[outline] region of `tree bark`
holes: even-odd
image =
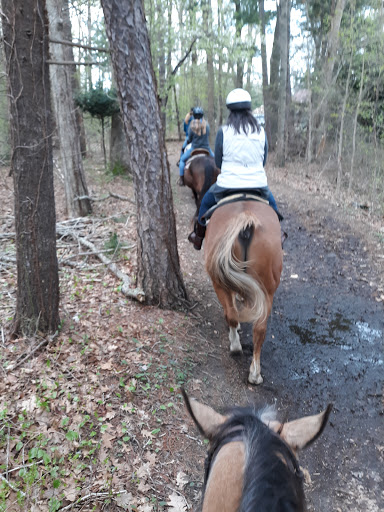
[[[321,142],[326,140],[326,124],[325,120],[328,114],[328,97],[330,89],[333,84],[333,75],[339,42],[340,25],[345,6],[347,0],[336,0],[335,10],[331,16],[331,26],[327,36],[327,41],[325,58],[322,70],[322,92],[319,101],[319,105],[314,116],[314,127],[316,130],[313,134],[313,143],[316,149],[316,155],[321,154]]]
[[[243,24],[240,16],[241,12],[241,7],[240,0],[233,0],[235,5],[235,34],[236,46],[238,49],[242,46],[241,35]],[[243,88],[244,65],[241,57],[238,56],[236,66],[236,88]]]
[[[123,120],[120,112],[118,112],[113,114],[111,120],[110,143],[110,157],[109,159],[111,170],[116,166],[122,167],[127,174],[132,174],[130,163],[129,147],[125,133]]]
[[[264,110],[265,130],[268,142],[268,145],[271,149],[272,145],[271,129],[270,116],[270,104],[269,91],[268,72],[267,61],[266,42],[265,17],[264,0],[259,0],[259,8],[261,27],[261,31],[260,35],[261,39],[261,48],[262,70],[262,78],[263,98]]]
[[[17,304],[13,327],[14,333],[30,335],[38,331],[45,333],[57,331],[59,323],[59,292],[58,265],[56,253],[55,209],[53,177],[51,100],[48,63],[48,20],[44,0],[35,0],[27,2],[20,0],[2,0],[2,24],[7,70],[11,120],[12,156],[12,169],[14,186],[17,266]]]
[[[286,153],[286,127],[287,105],[287,92],[288,70],[289,40],[288,41],[289,6],[290,0],[281,0],[280,5],[281,12],[280,15],[280,30],[279,34],[280,58],[280,70],[279,93],[278,126],[277,155],[278,165],[282,167],[285,165]]]
[[[142,1],[121,2],[117,0],[102,0],[106,27],[112,53],[112,61],[117,82],[120,102],[126,134],[131,148],[131,162],[134,181],[137,210],[138,279],[137,286],[144,290],[147,303],[167,308],[178,306],[187,296],[180,269],[177,247],[175,220],[170,182],[170,175],[160,114],[160,107],[157,99],[155,78],[152,65],[149,41],[145,20]]]
[[[340,127],[339,142],[337,160],[338,164],[338,168],[336,184],[336,195],[338,196],[340,193],[342,184],[343,174],[342,157],[343,143],[344,127],[345,115],[349,93],[349,87],[351,74],[352,70],[353,60],[353,55],[355,50],[353,46],[353,40],[352,42],[352,47],[351,51],[349,64],[344,96],[342,105]],[[351,22],[351,32],[353,29],[352,20]]]
[[[358,100],[355,113],[354,120],[353,129],[352,146],[352,150],[350,170],[350,174],[348,188],[348,194],[350,195],[352,190],[352,186],[354,173],[354,164],[356,148],[356,139],[357,125],[358,117],[362,100],[363,91],[365,76],[365,50],[364,50],[362,62],[362,67],[360,79],[360,84]]]
[[[278,105],[279,91],[280,69],[280,43],[279,45],[280,37],[280,21],[281,5],[280,2],[277,6],[276,24],[274,34],[274,39],[270,61],[270,78],[268,90],[269,110],[269,118],[271,139],[270,150],[272,151],[276,148],[278,128]]]
[[[203,7],[204,28],[206,39],[206,53],[207,75],[207,95],[208,105],[206,117],[210,125],[210,144],[213,144],[216,129],[215,122],[215,89],[214,87],[215,81],[213,59],[212,38],[210,35],[212,23],[212,15],[211,0],[204,0]]]
[[[79,134],[81,154],[84,159],[87,154],[86,137],[84,123],[83,114],[80,108],[75,106],[75,113],[76,121],[78,126],[77,130]],[[63,7],[62,11],[63,21],[63,32],[65,41],[72,42],[72,29],[69,11],[69,0],[63,0]],[[72,92],[74,95],[80,90],[79,79],[75,64],[71,68],[71,72]],[[65,52],[65,60],[74,61],[73,45],[66,45],[64,50]]]
[[[157,5],[156,9],[157,21],[156,25],[161,28],[156,31],[157,43],[157,50],[159,85],[159,92],[161,111],[161,118],[165,134],[166,130],[166,105],[168,97],[168,93],[166,90],[166,54],[164,32],[164,23],[163,8],[161,0],[157,0]]]
[[[73,97],[73,67],[50,64],[50,70],[51,84],[56,116],[56,124],[60,141],[61,169],[63,173],[66,203],[66,212],[69,217],[76,217],[88,215],[92,211],[91,202],[87,199],[77,199],[89,195],[85,179],[81,152],[79,128],[76,117],[76,109]],[[50,27],[50,36],[57,40],[65,40],[69,30],[64,31],[64,20],[63,11],[68,7],[63,0],[46,0]],[[57,61],[64,60],[72,53],[72,48],[56,43],[50,43],[50,49],[52,58]]]

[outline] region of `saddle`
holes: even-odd
[[[207,211],[202,218],[206,220],[209,220],[215,210],[221,206],[232,203],[242,201],[257,201],[269,205],[269,201],[262,196],[262,192],[255,189],[254,190],[242,191],[230,190],[225,197]]]
[[[187,161],[185,167],[185,169],[188,169],[192,161],[198,157],[205,156],[210,156],[210,152],[206,149],[202,148],[197,148],[192,151],[190,156]]]

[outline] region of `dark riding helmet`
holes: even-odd
[[[229,93],[226,100],[226,105],[228,109],[233,110],[251,110],[251,97],[249,93],[245,90],[240,88],[236,88]]]
[[[196,119],[200,119],[204,116],[204,112],[202,108],[200,107],[195,107],[193,110],[193,117]]]

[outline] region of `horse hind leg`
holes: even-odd
[[[252,362],[250,368],[248,380],[251,384],[258,385],[263,382],[263,378],[261,374],[261,367],[260,363],[261,349],[266,335],[267,323],[267,319],[261,323],[253,325],[253,357]]]
[[[233,354],[241,353],[242,351],[242,347],[238,331],[240,328],[240,323],[239,323],[235,326],[233,326],[229,325],[229,334],[230,348],[230,352]]]
[[[221,288],[214,286],[217,296],[219,300],[223,307],[224,311],[225,318],[229,328],[230,353],[235,354],[242,352],[242,348],[238,331],[240,327],[238,310],[234,304],[234,301],[232,293],[226,291]]]

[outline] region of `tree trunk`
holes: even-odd
[[[344,126],[345,115],[347,104],[349,92],[349,87],[352,68],[353,60],[353,55],[354,49],[352,48],[351,52],[347,78],[345,88],[345,92],[343,100],[341,115],[340,129],[337,161],[338,163],[338,168],[336,186],[336,193],[337,197],[340,194],[343,176],[342,157],[343,142]]]
[[[261,48],[262,70],[262,77],[263,99],[264,110],[265,130],[268,142],[268,145],[271,149],[272,145],[272,142],[270,120],[270,102],[269,95],[268,72],[267,61],[266,42],[265,17],[264,0],[259,0],[259,8],[261,27]]]
[[[329,92],[333,84],[333,74],[339,42],[340,25],[345,6],[346,0],[337,0],[334,12],[331,18],[331,26],[327,36],[326,54],[322,72],[322,92],[318,107],[314,116],[314,127],[317,131],[313,134],[314,136],[313,141],[316,147],[316,155],[320,154],[321,146],[326,137],[326,124],[325,120],[328,114],[328,98]]]
[[[178,140],[181,141],[182,139],[180,117],[179,105],[178,104],[176,89],[175,85],[173,85],[174,98],[175,104],[176,114],[177,126],[178,136]]]
[[[223,88],[223,59],[222,54],[223,53],[219,52],[218,57],[218,124],[216,125],[221,126],[223,123],[223,111],[224,107]],[[224,28],[223,4],[223,0],[218,0],[217,12],[218,22],[218,32],[219,40],[221,40]]]
[[[51,84],[56,116],[56,123],[60,144],[60,166],[64,176],[64,183],[66,203],[66,212],[69,217],[78,217],[88,215],[92,210],[90,199],[77,199],[89,195],[85,179],[80,144],[80,136],[76,119],[72,85],[72,66],[50,65],[50,70]],[[56,40],[65,40],[63,11],[67,6],[63,5],[63,0],[46,0],[50,27],[50,38]],[[50,47],[52,59],[57,62],[64,61],[68,55],[64,45],[51,42]]]
[[[280,31],[279,35],[280,57],[280,70],[279,93],[278,126],[277,157],[278,165],[282,167],[285,166],[286,150],[286,127],[287,105],[287,92],[288,70],[289,43],[288,36],[289,12],[289,6],[290,0],[281,0],[280,5],[281,12],[280,15]]]
[[[87,32],[88,46],[91,47],[92,45],[92,21],[91,4],[91,0],[87,0]],[[88,84],[87,82],[88,91],[91,91],[93,89],[92,70],[92,66],[86,66],[87,80]],[[86,49],[86,60],[92,61],[92,55],[90,51]]]
[[[234,0],[235,6],[236,17],[235,18],[235,26],[236,42],[236,46],[238,49],[242,46],[241,35],[243,25],[241,19],[240,15],[241,13],[241,9],[240,0]],[[242,57],[237,58],[236,75],[236,88],[243,88],[243,84],[244,66]]]
[[[280,69],[280,46],[279,42],[280,38],[280,20],[281,6],[280,2],[277,6],[277,11],[276,24],[274,34],[274,39],[270,63],[270,78],[268,90],[269,110],[269,117],[271,141],[270,147],[271,151],[276,148],[278,128],[278,107],[279,91]]]
[[[83,114],[80,108],[74,105],[77,126],[77,131],[79,135],[80,148],[82,157],[85,158],[87,154],[86,139]],[[63,7],[61,12],[63,20],[63,33],[65,41],[72,41],[72,28],[69,13],[69,0],[63,0]],[[75,95],[80,90],[79,79],[76,68],[76,64],[70,67],[72,88],[72,93]],[[72,46],[69,45],[64,47],[65,57],[65,61],[74,62],[74,55]]]
[[[56,331],[59,324],[58,304],[59,298],[58,266],[56,253],[55,208],[53,181],[52,136],[51,103],[48,60],[48,21],[44,0],[35,0],[27,2],[23,0],[2,0],[2,25],[7,68],[11,121],[12,155],[12,168],[14,184],[17,263],[17,307],[14,319],[14,333],[30,335],[39,331],[46,333]]]
[[[112,115],[111,123],[110,142],[110,156],[109,160],[111,169],[117,166],[122,168],[127,174],[132,174],[130,163],[129,145],[128,144],[124,128],[122,117],[120,111]]]
[[[157,13],[157,26],[162,28],[159,30],[157,30],[157,39],[158,37],[157,45],[157,49],[159,81],[159,92],[161,111],[161,118],[165,134],[166,130],[166,105],[168,97],[168,94],[166,90],[166,61],[164,32],[163,28],[164,24],[163,8],[161,0],[157,0],[156,15]]]
[[[102,0],[106,27],[112,53],[112,61],[116,77],[124,124],[131,151],[131,163],[134,180],[137,211],[138,281],[137,285],[144,290],[148,304],[155,304],[161,307],[174,307],[187,297],[180,269],[177,247],[175,218],[173,210],[172,190],[170,184],[170,175],[154,75],[151,59],[149,40],[145,20],[142,1],[121,2],[117,0]]]
[[[204,0],[203,7],[204,28],[206,39],[207,77],[207,95],[208,105],[206,117],[210,125],[210,143],[211,145],[216,131],[215,122],[215,94],[214,85],[215,81],[213,60],[212,37],[210,37],[210,33],[212,25],[212,12],[210,0]]]
[[[365,51],[364,49],[362,64],[362,68],[361,72],[359,94],[354,119],[353,129],[352,146],[352,150],[350,170],[350,174],[348,188],[348,193],[350,196],[352,189],[353,178],[354,172],[354,163],[356,147],[356,141],[357,123],[361,102],[362,101],[363,87],[365,76]]]

